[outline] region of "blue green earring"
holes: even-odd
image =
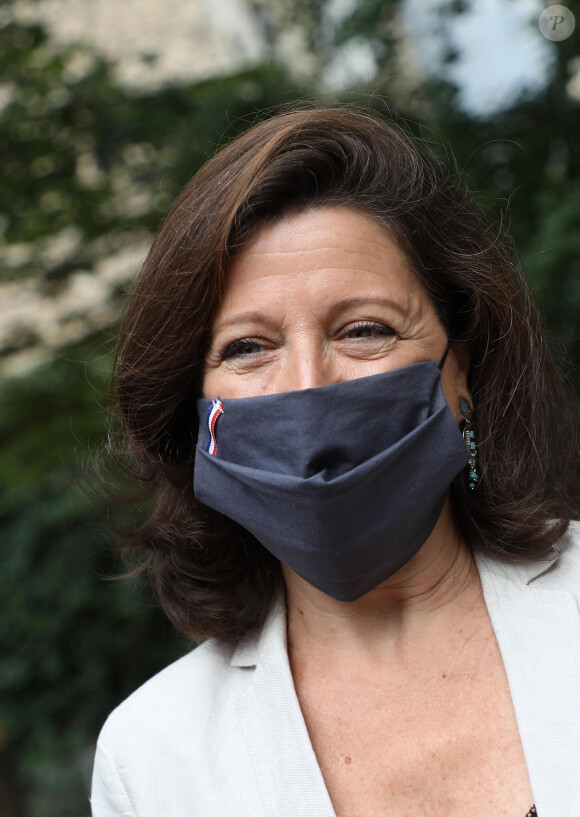
[[[475,435],[471,420],[473,409],[469,401],[465,397],[460,397],[459,402],[459,409],[463,422],[462,433],[468,449],[469,455],[469,462],[467,468],[467,484],[470,491],[475,491],[480,477],[478,470],[478,454],[475,439]]]

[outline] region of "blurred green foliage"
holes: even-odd
[[[456,89],[440,81],[428,81],[401,94],[399,82],[391,82],[396,61],[398,28],[393,23],[400,1],[359,0],[351,14],[331,25],[325,1],[301,0],[292,6],[265,1],[253,4],[270,14],[272,42],[288,26],[306,26],[305,41],[312,54],[312,79],[301,85],[274,59],[233,76],[139,93],[117,86],[109,65],[86,49],[71,48],[55,52],[41,27],[13,23],[9,3],[0,4],[0,64],[4,93],[0,119],[2,170],[0,177],[0,282],[28,280],[48,294],[57,293],[76,269],[92,270],[98,260],[128,240],[134,231],[154,231],[170,201],[198,167],[222,144],[267,111],[294,100],[316,96],[325,66],[340,47],[355,39],[369,42],[379,69],[372,88],[352,89],[341,97],[411,118],[411,128],[444,157],[451,148],[470,187],[492,218],[508,224],[553,330],[567,346],[577,367],[580,360],[580,151],[577,103],[566,90],[578,49],[576,37],[555,45],[555,71],[547,88],[535,97],[519,99],[508,111],[488,118],[475,118],[458,108]],[[92,336],[51,356],[47,362],[0,382],[0,793],[2,817],[81,817],[86,814],[86,780],[92,744],[108,711],[150,675],[188,647],[164,621],[150,596],[133,581],[105,581],[123,569],[101,526],[108,508],[91,500],[80,487],[91,453],[103,445],[112,331]],[[70,238],[68,252],[54,252],[54,238],[66,234]],[[35,342],[33,336],[19,337],[3,355]]]
[[[189,647],[173,633],[147,592],[131,581],[105,582],[124,570],[102,528],[106,511],[86,495],[81,484],[93,453],[104,444],[111,339],[105,335],[92,335],[80,345],[67,348],[33,370],[0,381],[0,753],[0,813],[5,817],[26,811],[40,817],[70,817],[87,812],[87,787],[74,758],[92,745],[108,711],[147,678]],[[57,294],[72,271],[91,268],[103,254],[124,243],[134,228],[155,230],[166,207],[197,167],[217,149],[219,141],[244,129],[257,111],[300,96],[281,68],[272,63],[229,77],[137,95],[115,85],[109,65],[85,49],[72,48],[54,54],[41,27],[19,25],[6,19],[0,30],[0,69],[8,81],[7,103],[1,113],[2,173],[0,177],[0,219],[4,249],[23,247],[27,250],[1,267],[0,280],[21,282],[28,278],[47,293]],[[74,251],[62,259],[49,252],[54,236],[75,229]],[[23,336],[18,341],[24,349],[35,337]],[[4,355],[19,350],[18,343],[2,350]],[[66,804],[62,797],[63,779],[69,789]]]
[[[57,53],[48,45],[45,32],[39,26],[21,26],[11,21],[0,28],[0,72],[9,79],[4,89],[7,101],[0,117],[0,142],[2,146],[2,173],[0,177],[0,223],[6,244],[29,244],[38,251],[25,259],[26,265],[0,268],[0,278],[28,276],[58,279],[85,265],[89,266],[106,248],[100,238],[124,234],[136,226],[154,230],[170,202],[199,165],[215,152],[222,135],[234,136],[245,127],[255,111],[296,98],[301,92],[290,85],[281,67],[271,63],[224,78],[136,94],[115,85],[109,65],[85,48],[71,48]],[[47,241],[73,226],[77,234],[75,253],[59,264],[45,251]]]
[[[155,605],[131,581],[104,583],[104,579],[121,571],[102,532],[98,506],[81,490],[81,480],[92,450],[102,443],[107,370],[107,360],[97,359],[91,345],[84,344],[38,369],[33,376],[5,382],[0,403],[0,611],[0,726],[6,754],[18,760],[20,784],[33,794],[48,761],[56,755],[67,763],[93,741],[98,725],[121,698],[185,649],[165,623]],[[45,779],[48,789],[63,783],[53,772]],[[60,797],[54,814],[66,814]],[[86,786],[81,793],[86,805]]]
[[[350,37],[360,37],[371,43],[379,69],[372,86],[384,92],[350,96],[364,100],[380,110],[401,115],[410,122],[412,130],[450,167],[455,167],[492,223],[502,224],[513,240],[531,284],[538,296],[552,333],[566,349],[578,371],[580,367],[580,106],[577,87],[574,96],[568,90],[580,70],[580,47],[577,35],[551,45],[553,62],[549,83],[537,94],[522,93],[508,108],[487,116],[475,115],[460,108],[459,88],[432,75],[403,95],[388,96],[389,87],[396,87],[397,31],[392,24],[402,3],[396,1],[378,6],[375,0],[358,0],[353,11],[341,24],[335,35],[336,43],[344,43]],[[440,19],[443,32],[450,17],[470,11],[468,2],[442,4]],[[580,21],[580,4],[575,0],[566,4]],[[449,45],[446,58],[449,62],[459,56]]]

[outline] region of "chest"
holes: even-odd
[[[345,665],[341,671],[314,676],[298,673],[295,680],[300,703],[316,756],[337,815],[420,817],[435,814],[445,817],[457,817],[484,812],[499,817],[523,817],[534,802],[503,664],[493,637],[479,643],[466,645],[464,652],[452,661],[441,655],[413,668],[394,665],[363,673]]]

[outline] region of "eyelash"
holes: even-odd
[[[225,347],[225,348],[220,354],[221,360],[226,360],[240,353],[244,346],[260,345],[258,341],[249,337],[243,337],[235,339]],[[353,333],[363,330],[374,330],[386,336],[391,336],[396,333],[390,326],[378,322],[366,321],[360,321],[348,329],[346,334]],[[365,340],[365,338],[350,338],[353,340]]]
[[[348,329],[348,333],[359,331],[364,329],[368,329],[377,331],[384,335],[389,336],[394,335],[395,331],[388,325],[376,322],[368,321],[360,321]]]
[[[251,338],[238,338],[229,343],[220,354],[221,359],[224,360],[228,359],[239,353],[243,346],[254,345],[259,345],[257,341]]]

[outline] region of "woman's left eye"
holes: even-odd
[[[359,339],[383,337],[393,336],[395,333],[393,329],[389,326],[381,323],[362,321],[345,329],[345,334],[350,338],[355,339]]]

